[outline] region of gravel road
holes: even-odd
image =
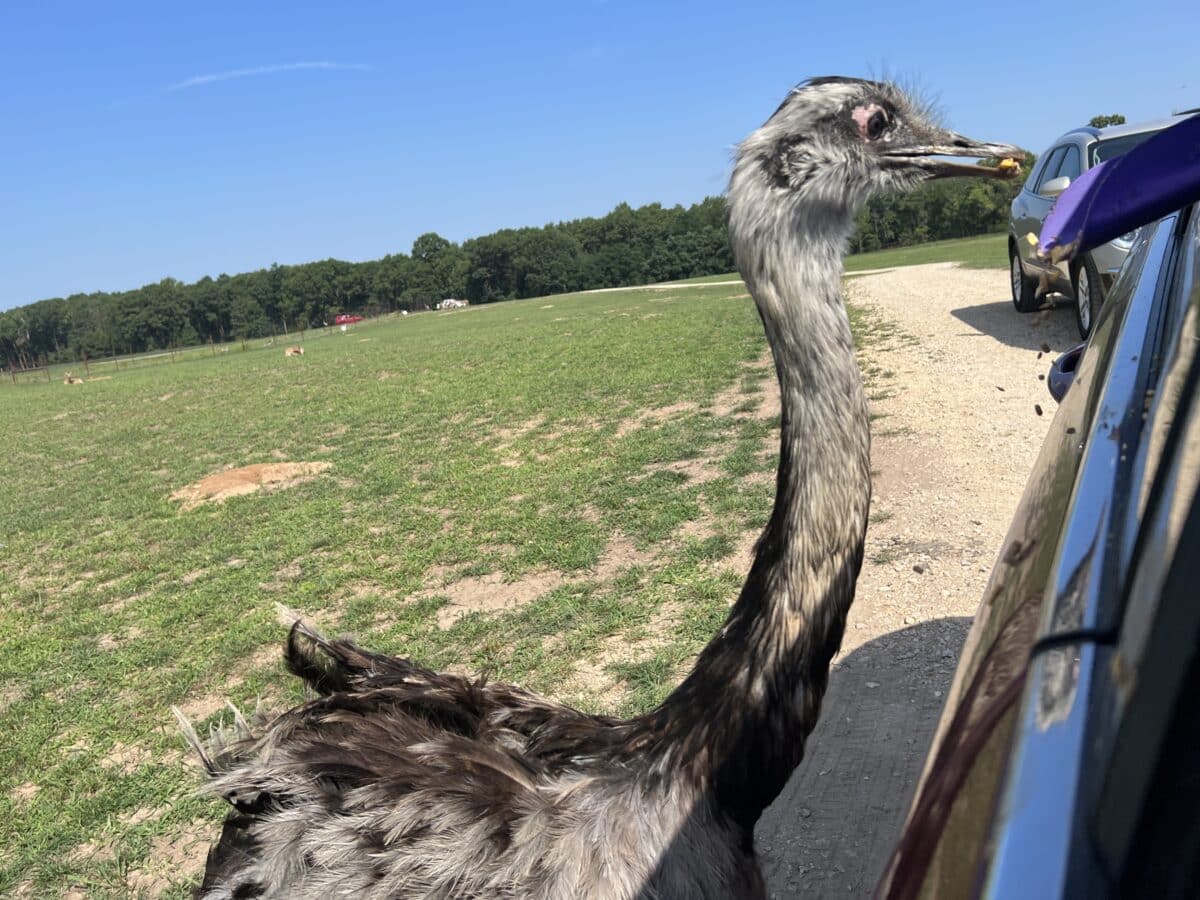
[[[1077,342],[1072,311],[1066,304],[1045,314],[1018,315],[1011,306],[1006,270],[975,270],[935,263],[867,275],[848,280],[847,296],[899,330],[895,335],[863,351],[863,362],[893,374],[872,386],[874,491],[865,560],[841,653],[835,662],[821,720],[809,741],[807,755],[783,793],[758,824],[757,841],[772,897],[869,897],[903,823],[966,633],[1028,474],[1056,408],[1041,379],[1053,357]],[[1037,358],[1043,344],[1052,351]]]

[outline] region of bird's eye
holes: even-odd
[[[866,131],[866,135],[869,140],[876,140],[880,138],[889,124],[887,114],[882,110],[875,110],[868,120]]]

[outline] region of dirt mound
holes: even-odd
[[[255,464],[216,473],[178,490],[171,495],[171,499],[182,502],[182,510],[188,510],[209,502],[221,502],[230,497],[249,494],[262,489],[283,489],[310,479],[332,466],[330,462],[304,462],[300,463],[283,463]]]

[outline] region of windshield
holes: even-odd
[[[1149,131],[1140,133],[1131,134],[1100,141],[1092,145],[1089,151],[1090,157],[1090,168],[1106,160],[1120,156],[1132,149],[1156,133],[1158,131]]]

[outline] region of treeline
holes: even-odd
[[[224,342],[299,331],[329,323],[339,312],[375,315],[391,311],[427,309],[444,297],[466,298],[475,304],[597,288],[625,286],[731,272],[734,267],[728,243],[724,198],[710,197],[687,208],[653,204],[635,209],[623,203],[606,215],[533,228],[507,229],[456,244],[432,232],[417,238],[410,251],[360,263],[329,260],[203,279],[188,285],[170,277],[131,291],[90,293],[43,300],[0,313],[0,360],[16,368],[213,342]],[[993,179],[937,182],[914,194],[876,198],[862,211],[851,247],[856,252],[1003,229],[1014,186]]]
[[[935,180],[916,191],[907,194],[875,196],[858,214],[850,252],[865,252],[938,240],[960,238],[1006,230],[1011,203],[1019,189],[1020,182],[989,178]],[[997,261],[1000,266],[1007,265],[1007,259]],[[1025,171],[1034,164],[1031,157]]]

